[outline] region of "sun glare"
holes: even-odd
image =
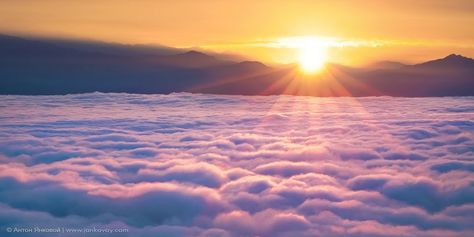
[[[299,59],[298,57],[300,68],[306,73],[313,73],[321,71],[323,69],[326,62],[326,58],[325,49],[323,46],[315,45],[303,45],[299,50]]]
[[[333,44],[334,39],[329,38],[317,37],[293,37],[289,38],[285,38],[278,41],[279,44],[285,47],[293,48],[298,50],[298,63],[302,71],[309,74],[316,73],[320,71],[324,68],[327,59],[326,54],[327,47]]]

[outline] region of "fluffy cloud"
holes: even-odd
[[[56,226],[74,227],[115,226],[128,228],[129,232],[116,236],[190,236],[213,237],[263,236],[474,236],[474,206],[474,115],[464,105],[474,103],[474,98],[322,98],[279,96],[255,97],[187,94],[144,95],[91,93],[80,95],[50,96],[0,96],[0,231],[2,236],[21,236],[5,231],[7,227]]]

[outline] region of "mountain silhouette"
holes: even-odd
[[[373,63],[367,66],[368,68],[373,69],[399,69],[404,67],[408,65],[399,62],[393,61],[379,61],[374,63]]]
[[[423,68],[438,69],[472,69],[474,66],[474,60],[470,58],[455,54],[451,54],[443,58],[430,61],[419,64],[413,65],[413,67]]]
[[[215,66],[229,64],[234,62],[220,60],[213,56],[208,55],[204,53],[193,50],[187,52],[173,55],[161,56],[154,58],[154,62],[158,64],[163,65],[178,67],[185,68],[198,68]]]
[[[269,66],[257,61],[237,61],[225,59],[219,55],[193,50],[176,49],[162,46],[125,45],[86,41],[53,39],[30,39],[4,35],[0,35],[0,94],[26,94],[30,95],[80,93],[99,91],[104,92],[150,93],[191,92],[225,94],[260,95],[288,94],[293,95],[326,96],[408,96],[412,97],[429,96],[474,96],[474,60],[460,55],[452,54],[443,58],[412,65],[407,65],[396,62],[384,61],[365,67],[352,67],[336,64],[328,64],[324,72],[310,76],[302,75],[297,65]]]

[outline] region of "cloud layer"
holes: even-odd
[[[453,98],[322,98],[279,96],[258,97],[203,95],[182,93],[166,95],[92,94],[53,96],[0,96],[0,225],[3,237],[6,227],[43,226],[49,227],[64,226],[121,226],[131,230],[117,236],[474,236],[474,110],[474,98],[467,97]]]

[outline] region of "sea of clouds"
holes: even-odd
[[[128,233],[95,233],[90,236],[262,236],[474,236],[474,97],[444,98],[323,98],[280,96],[224,96],[181,93],[166,95],[143,95],[91,93],[87,94],[56,96],[0,96],[0,236],[39,236],[38,233],[8,233],[6,228],[19,227],[128,228]],[[82,234],[49,233],[40,236],[86,236]]]

